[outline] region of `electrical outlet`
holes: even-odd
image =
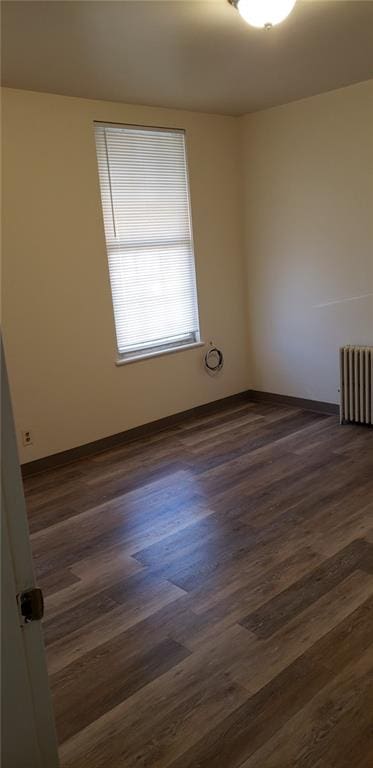
[[[26,431],[22,431],[22,437],[23,445],[26,447],[33,444],[33,439],[32,432],[29,430],[24,430]]]

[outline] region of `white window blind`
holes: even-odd
[[[95,123],[95,133],[102,203],[118,350],[121,357],[125,358],[199,342],[199,323],[184,132],[180,131]]]

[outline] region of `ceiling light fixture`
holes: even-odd
[[[290,14],[294,7],[296,0],[228,0],[228,2],[236,8],[244,20],[252,26],[259,28],[270,29],[275,25],[280,23]]]

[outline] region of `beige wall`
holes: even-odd
[[[264,391],[333,402],[338,402],[338,347],[343,344],[373,344],[373,80],[350,87],[245,117],[244,121],[246,254],[248,266],[249,327],[251,340],[251,386]]]
[[[132,106],[5,89],[3,93],[3,163],[4,169],[3,222],[4,308],[3,323],[7,358],[18,432],[32,428],[35,444],[27,448],[20,445],[20,455],[23,462],[67,449],[245,389],[248,381],[247,344],[243,274],[242,219],[240,187],[240,123],[234,118]],[[207,375],[202,364],[202,348],[116,367],[115,337],[101,212],[92,121],[96,120],[186,128],[190,170],[191,195],[202,339],[220,344],[226,359],[224,370],[215,379]]]
[[[338,400],[338,346],[345,343],[373,343],[373,89],[372,81],[241,118],[234,118],[132,106],[5,89],[3,101],[4,177],[3,210],[4,298],[3,326],[18,435],[23,428],[33,430],[34,446],[19,449],[24,462],[94,440],[251,387],[265,391],[334,402]],[[210,378],[203,369],[201,348],[116,367],[115,336],[100,204],[92,121],[102,120],[186,128],[187,137],[202,338],[222,346],[227,362],[219,377]]]

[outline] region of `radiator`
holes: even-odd
[[[348,422],[355,422],[373,425],[373,347],[353,346],[345,346],[340,349],[340,379],[341,383],[340,420],[341,424]]]

